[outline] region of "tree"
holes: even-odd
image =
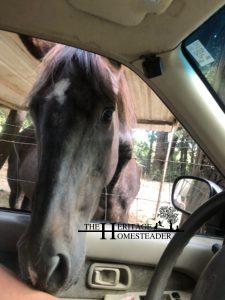
[[[149,147],[148,143],[144,141],[145,142],[140,142],[134,141],[134,152],[137,159],[137,162],[141,165],[143,170],[142,174],[145,176],[147,176],[147,159],[149,151]]]
[[[179,127],[175,133],[170,154],[168,167],[165,181],[172,182],[180,175],[191,175],[206,178],[216,183],[222,187],[225,187],[225,180],[221,174],[217,171],[211,162],[200,148],[183,128]],[[148,179],[160,181],[162,178],[164,164],[168,147],[168,132],[145,131],[147,138],[143,141],[138,140],[134,141],[134,152],[138,162],[143,168],[143,176]]]
[[[162,219],[166,220],[170,226],[170,229],[173,230],[173,229],[172,225],[176,223],[178,220],[178,214],[175,208],[167,206],[161,206],[159,210],[158,217],[160,217]]]
[[[155,180],[161,180],[164,164],[165,162],[168,145],[168,132],[160,131],[156,133],[157,138],[156,143],[156,145],[154,159],[152,166],[152,179]]]
[[[151,174],[152,161],[153,155],[153,144],[155,140],[155,133],[154,131],[150,131],[149,133],[148,131],[149,146],[149,150],[147,156],[146,172],[148,176],[149,178]]]

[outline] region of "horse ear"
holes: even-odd
[[[123,65],[119,62],[113,59],[102,56],[103,61],[105,61],[105,62],[113,74],[120,74],[121,72],[122,70],[123,72]]]
[[[50,49],[54,47],[56,45],[55,43],[46,41],[41,39],[35,38],[20,34],[19,36],[24,45],[30,53],[32,55],[37,59],[40,60],[48,53]]]
[[[108,59],[112,66],[118,70],[120,70],[122,68],[122,64],[119,62],[113,59]]]

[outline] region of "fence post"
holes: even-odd
[[[176,130],[177,126],[175,125],[173,125],[171,132],[170,140],[168,144],[167,152],[166,157],[163,168],[163,172],[162,179],[160,184],[158,197],[155,211],[154,218],[155,220],[157,217],[159,208],[161,199],[162,192],[163,186],[165,179],[167,171],[169,159],[172,145],[173,141],[174,134]]]

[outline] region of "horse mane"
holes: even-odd
[[[81,78],[89,83],[92,88],[102,95],[111,99],[116,99],[118,111],[119,120],[124,128],[129,129],[133,128],[136,121],[134,110],[133,102],[124,73],[119,66],[114,64],[107,59],[99,55],[72,47],[59,44],[56,44],[45,56],[41,64],[40,64],[38,77],[33,87],[28,96],[29,106],[31,105],[34,98],[42,96],[46,97],[57,81],[64,78],[70,77],[78,71]]]

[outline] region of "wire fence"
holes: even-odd
[[[144,143],[134,135],[134,155],[137,161],[142,168],[141,184],[140,189],[129,210],[129,223],[150,223],[156,220],[158,211],[161,206],[171,206],[171,195],[173,182],[176,177],[182,175],[196,175],[208,178],[213,176],[222,181],[214,167],[208,159],[204,157],[194,141],[186,135],[185,143],[181,141],[183,136],[174,143],[170,148],[171,153],[166,161],[166,156],[169,144],[169,139],[163,141],[157,140],[157,134],[155,131],[155,141],[151,144],[148,139]],[[25,178],[21,176],[19,170],[15,170],[15,177],[7,175],[8,167],[8,162],[6,162],[0,172],[0,206],[9,207],[9,196],[10,192],[9,181],[19,184],[35,185],[35,181],[30,178]],[[0,138],[0,145],[3,143],[11,143],[15,146],[36,146],[37,144],[33,137],[22,132],[19,133],[20,139],[18,141],[18,135],[9,133],[3,134]],[[0,122],[0,126],[4,125],[17,127],[17,125],[7,123],[1,124]],[[163,178],[163,172],[165,165],[167,165],[165,178]],[[148,137],[152,137],[152,133],[148,131]],[[19,161],[16,162],[15,169],[19,166]],[[34,132],[34,128],[30,128],[30,132]],[[0,149],[0,157],[1,155],[1,147]]]

